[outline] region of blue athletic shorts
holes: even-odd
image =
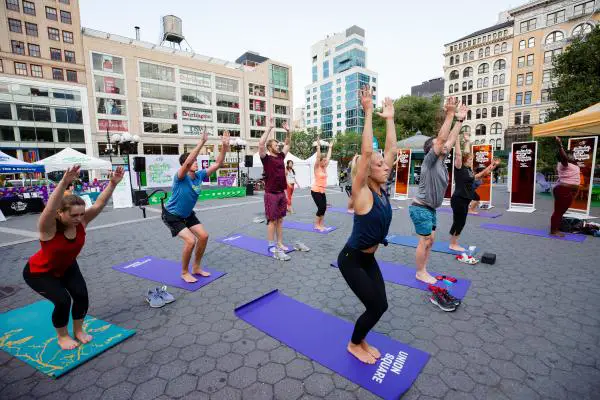
[[[414,205],[409,205],[409,214],[412,221],[414,225],[417,234],[423,236],[427,236],[431,235],[432,231],[435,231],[437,222],[436,214],[435,210],[427,207]]]

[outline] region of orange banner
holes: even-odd
[[[397,149],[397,162],[396,171],[395,196],[401,196],[408,197],[409,183],[410,176],[411,154],[411,149]]]
[[[490,145],[472,145],[472,153],[474,157],[473,168],[474,173],[480,172],[491,164],[493,160],[493,147]],[[492,196],[491,175],[481,178],[482,184],[475,190],[479,196],[482,203],[491,203]]]
[[[568,142],[568,149],[573,151],[573,155],[580,169],[581,181],[578,193],[571,205],[570,211],[581,212],[589,214],[591,198],[591,188],[594,174],[596,147],[597,149],[597,137],[584,137],[582,138],[570,138]]]

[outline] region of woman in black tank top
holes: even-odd
[[[388,307],[385,285],[378,265],[374,255],[380,243],[386,243],[385,238],[391,222],[392,213],[388,194],[384,188],[396,155],[396,135],[394,123],[394,107],[391,99],[386,98],[382,112],[378,114],[386,120],[386,142],[384,156],[373,151],[373,134],[372,125],[373,107],[372,92],[367,85],[360,90],[360,100],[365,115],[364,130],[362,134],[361,154],[352,160],[352,187],[351,198],[355,211],[352,235],[338,257],[339,270],[353,292],[365,306],[366,310],[357,320],[351,339],[347,346],[349,352],[364,363],[373,364],[382,356],[378,350],[367,344],[365,337],[379,320]]]

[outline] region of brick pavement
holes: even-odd
[[[275,288],[298,300],[353,322],[363,309],[336,270],[328,266],[347,239],[353,218],[333,213],[326,214],[326,222],[341,228],[327,236],[285,230],[286,239],[300,239],[313,248],[310,253],[292,253],[292,261],[283,263],[216,243],[213,239],[236,231],[263,237],[266,225],[252,223],[252,218],[263,211],[260,202],[242,206],[197,212],[211,236],[205,258],[206,265],[228,272],[226,276],[194,293],[172,289],[177,301],[160,309],[149,309],[142,296],[152,282],[115,272],[110,267],[122,261],[148,255],[178,259],[181,247],[157,218],[91,231],[79,261],[90,291],[90,314],[115,324],[138,330],[136,335],[55,381],[0,351],[0,399],[150,399],[154,398],[219,399],[369,399],[375,396],[234,317],[233,308]],[[580,244],[478,229],[479,224],[491,220],[469,217],[462,242],[499,254],[496,266],[459,264],[449,255],[432,253],[429,268],[473,280],[462,306],[454,313],[444,313],[430,305],[425,292],[386,283],[390,308],[375,329],[409,345],[430,352],[431,359],[404,399],[599,399],[600,382],[600,303],[594,301],[600,290],[594,279],[599,264],[598,239],[590,238]],[[0,313],[40,300],[22,281],[21,270],[27,259],[39,246],[36,241],[0,248],[0,273],[5,284],[18,286],[18,292],[0,301]],[[547,228],[552,200],[538,196],[538,211],[533,214],[505,214],[493,222]],[[414,249],[391,245],[378,251],[378,259],[414,265]],[[141,218],[140,210],[107,210],[93,225]],[[310,221],[315,208],[310,197],[297,197],[293,219]],[[395,212],[390,233],[415,234],[405,209]],[[439,214],[439,238],[447,240],[452,215]],[[199,208],[252,201],[248,198],[199,203]],[[505,208],[508,198],[506,191],[499,187],[494,194],[499,210]],[[329,194],[330,203],[345,206],[346,195]],[[22,225],[30,229],[32,216],[27,216]],[[2,234],[0,240],[14,240],[13,235]],[[10,227],[19,228],[12,219]]]

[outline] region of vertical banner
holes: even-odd
[[[394,198],[399,199],[407,199],[408,195],[410,175],[411,155],[411,149],[398,149],[397,152],[396,179],[394,187]]]
[[[535,211],[536,166],[537,156],[537,142],[533,141],[527,142],[516,142],[512,144],[512,151],[510,157],[509,170],[510,178],[509,207],[508,211],[519,212],[531,212]]]
[[[453,191],[453,180],[454,158],[454,148],[452,148],[444,161],[446,167],[448,171],[448,185],[445,192],[444,197],[444,203],[449,204]]]
[[[114,191],[112,196],[113,202],[113,208],[124,208],[133,207],[133,206],[130,177],[129,176],[129,165],[113,165],[113,172],[118,166],[122,166],[125,169],[123,178],[117,186]]]
[[[491,165],[493,158],[493,146],[484,144],[482,145],[472,145],[472,153],[474,157],[473,167],[473,171],[477,173]],[[492,195],[491,174],[482,178],[482,184],[475,190],[480,197],[481,203],[488,206],[482,208],[492,208]]]
[[[580,169],[581,176],[579,192],[573,201],[569,211],[575,213],[589,216],[591,201],[595,163],[595,158],[597,147],[597,142],[598,136],[592,137],[570,138],[568,142],[568,149],[573,152],[573,155]]]

